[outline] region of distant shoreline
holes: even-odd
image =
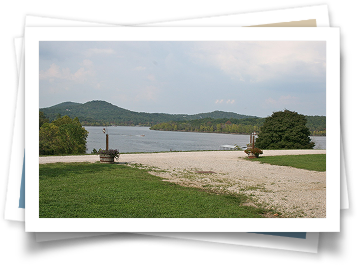
[[[175,132],[182,132],[201,133],[211,133],[222,134],[241,135],[251,135],[249,134],[241,133],[237,133],[219,132],[209,132],[205,131],[205,132],[198,131],[194,131],[176,130],[166,130],[154,129],[150,129],[151,128],[150,126],[140,125],[112,125],[108,126],[102,125],[81,125],[84,127],[144,127],[149,128],[149,130],[156,131]],[[321,136],[326,137],[326,134],[322,135],[308,135],[311,136]]]
[[[158,131],[164,131],[169,132],[167,131],[178,132],[183,132],[200,133],[209,133],[224,134],[241,135],[252,135],[249,133],[250,134],[242,133],[236,133],[220,132],[216,132],[200,131],[193,131],[177,130],[161,130],[151,129],[149,130]],[[326,134],[322,135],[308,135],[311,136],[321,136],[326,137]],[[146,126],[141,126],[144,127],[148,127]]]

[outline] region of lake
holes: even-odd
[[[249,143],[250,135],[244,135],[227,134],[211,133],[187,132],[161,131],[149,130],[149,127],[114,126],[112,127],[106,127],[109,137],[109,149],[118,149],[121,153],[134,152],[147,152],[172,151],[208,150],[221,150],[220,145],[232,145],[245,146]],[[100,148],[105,149],[106,145],[106,138],[103,132],[103,127],[93,126],[85,126],[85,128],[89,133],[87,140],[87,153],[91,153],[93,149],[99,150]],[[326,136],[311,136],[312,140],[316,143],[315,149],[326,149]]]

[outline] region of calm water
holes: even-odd
[[[205,150],[220,150],[220,145],[232,145],[245,146],[249,143],[250,135],[236,135],[228,134],[185,132],[157,131],[149,130],[149,127],[140,127],[119,126],[115,127],[107,127],[107,131],[109,135],[109,149],[118,149],[121,153],[132,152],[141,152],[174,151]],[[89,133],[87,140],[87,153],[91,153],[94,147],[97,151],[100,148],[105,149],[106,145],[105,139],[105,135],[102,131],[103,127],[89,126],[84,127]],[[322,149],[326,149],[326,137],[322,136],[316,136],[311,138],[316,144],[315,148]]]

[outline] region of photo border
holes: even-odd
[[[248,28],[218,27],[192,28],[182,27],[170,28],[109,27],[97,27],[75,28],[62,27],[54,28],[38,27],[36,28],[26,28],[25,33],[25,129],[26,167],[26,211],[25,216],[27,232],[247,232],[254,231],[277,232],[339,232],[340,226],[340,178],[335,176],[340,176],[340,62],[339,29],[335,28]],[[39,218],[39,182],[38,129],[39,91],[39,41],[326,41],[326,127],[328,134],[326,141],[326,150],[328,150],[326,157],[326,218],[221,218],[110,218],[81,218],[77,219],[47,218]]]

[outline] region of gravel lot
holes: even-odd
[[[158,153],[128,154],[121,154],[119,162],[138,167],[149,168],[151,173],[161,177],[166,181],[174,182],[181,185],[214,190],[218,192],[239,192],[249,195],[250,199],[249,205],[261,205],[281,213],[281,217],[294,218],[300,217],[309,218],[326,218],[326,172],[318,172],[288,167],[263,164],[253,160],[242,159],[247,156],[243,151],[203,151],[201,152],[180,152]],[[62,156],[40,157],[39,163],[72,162],[99,162],[99,155],[86,155],[84,156]],[[312,154],[326,154],[326,150],[264,150],[264,156],[281,155]]]

